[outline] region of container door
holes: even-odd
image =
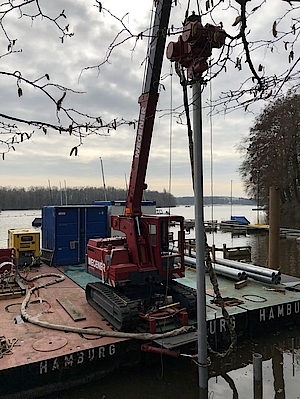
[[[55,207],[51,206],[44,206],[42,209],[42,224],[41,228],[42,234],[42,248],[47,250],[54,251],[55,247],[55,224],[56,220],[55,211]]]
[[[87,243],[90,238],[103,238],[107,237],[108,233],[108,223],[107,206],[89,206],[82,209],[81,221],[80,232],[80,256],[81,262],[85,262],[86,249]]]
[[[75,207],[56,207],[56,239],[54,259],[54,265],[71,265],[80,263],[79,245],[80,237],[80,217],[79,219],[80,212],[79,208]]]

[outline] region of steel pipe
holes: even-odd
[[[213,264],[213,267],[217,275],[221,275],[235,280],[237,281],[244,280],[247,278],[247,273],[243,271],[228,267],[221,265]],[[196,259],[189,257],[185,256],[185,264],[192,267],[196,267]]]
[[[248,277],[261,282],[269,284],[280,284],[281,280],[281,275],[280,271],[278,271],[267,269],[257,266],[229,260],[221,259],[217,259],[213,266],[215,271],[217,275],[221,275],[238,281],[246,279]],[[196,259],[192,257],[185,256],[185,265],[196,268]]]
[[[239,281],[247,279],[247,273],[243,271],[236,269],[235,269],[222,265],[213,264],[213,267],[217,275],[221,275],[227,277],[228,277],[237,281]]]
[[[248,272],[246,272],[247,277],[251,278],[257,281],[263,282],[269,284],[279,284],[281,279],[281,278],[279,275],[276,279],[276,276],[270,277],[265,276],[254,273]]]
[[[281,274],[281,272],[277,270],[272,269],[268,269],[260,266],[252,265],[244,263],[226,259],[216,259],[215,263],[219,264],[234,268],[248,272],[261,275],[272,278],[273,277],[282,275]]]

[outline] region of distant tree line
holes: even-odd
[[[88,205],[97,200],[103,201],[107,200],[108,201],[125,200],[127,194],[126,190],[112,187],[107,187],[106,189],[95,187],[83,187],[65,188],[51,187],[47,188],[43,187],[18,188],[4,187],[0,187],[0,210],[12,210],[35,209],[40,209],[44,206],[55,205]],[[146,190],[144,193],[143,200],[152,201],[156,201],[156,205],[159,207],[163,207],[176,206],[176,198],[165,190],[162,192]]]
[[[256,202],[254,200],[240,197],[236,197],[216,196],[210,197],[212,196],[204,196],[203,200],[203,204],[206,205],[218,204],[219,205],[227,205],[233,203],[231,204],[238,205],[236,204],[243,205],[255,205]],[[194,197],[176,197],[177,205],[194,205]]]

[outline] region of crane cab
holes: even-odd
[[[183,251],[184,236],[183,217],[179,216],[162,215],[150,216],[141,216],[141,221],[146,223],[148,226],[150,241],[150,247],[153,252],[156,266],[160,276],[164,276],[167,278],[165,279],[183,277],[184,275],[184,249]],[[173,240],[174,233],[177,234],[177,239]]]
[[[184,237],[184,232],[183,217],[171,215],[143,215],[139,220],[126,217],[119,217],[112,216],[111,224],[116,230],[123,231],[132,231],[125,237],[117,237],[90,239],[87,246],[87,253],[86,268],[87,272],[99,278],[103,282],[112,286],[134,286],[175,279],[184,276],[184,253],[183,249]],[[174,232],[177,232],[177,241],[172,240]],[[138,243],[138,245],[133,245],[133,243]]]

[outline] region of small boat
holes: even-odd
[[[224,220],[220,222],[220,227],[222,228],[227,228],[225,227],[233,228],[231,227],[237,228],[241,226],[246,226],[250,225],[250,221],[244,216],[231,216],[230,220]]]
[[[164,210],[161,208],[157,208],[156,210],[156,214],[159,215],[168,215],[170,214],[168,210]]]
[[[36,217],[32,222],[32,227],[41,227],[42,223],[42,218],[38,217]]]

